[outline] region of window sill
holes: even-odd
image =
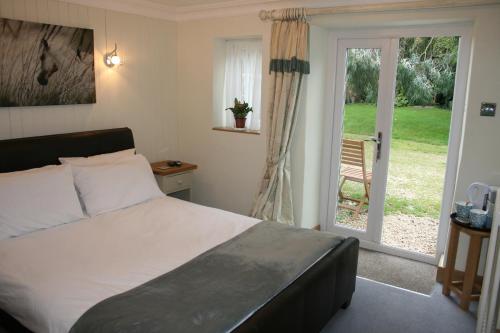
[[[211,129],[218,131],[235,132],[233,133],[249,134],[260,135],[260,131],[258,130],[252,130],[244,128],[242,129],[230,127],[214,127]]]

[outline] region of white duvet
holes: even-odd
[[[0,306],[33,332],[67,332],[83,313],[100,301],[138,286],[179,266],[207,250],[241,233],[259,221],[255,219],[166,197],[121,210],[19,237],[0,241]]]

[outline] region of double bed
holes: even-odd
[[[306,332],[319,332],[339,308],[348,306],[355,288],[358,247],[358,240],[351,238],[343,239],[321,232],[292,228],[167,197],[159,197],[136,205],[0,241],[0,332]],[[60,156],[90,156],[111,153],[135,148],[131,129],[123,128],[0,141],[0,174],[57,164]]]

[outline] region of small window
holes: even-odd
[[[252,131],[259,131],[261,126],[261,92],[262,70],[262,41],[258,39],[246,39],[242,40],[226,40],[224,44],[225,48],[225,58],[224,73],[221,108],[217,111],[222,114],[218,117],[222,122],[217,125],[227,128],[235,128],[235,120],[231,111],[225,109],[234,106],[234,99],[236,98],[240,101],[245,101],[252,107],[253,111],[248,114],[245,125],[245,129]]]

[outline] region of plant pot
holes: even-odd
[[[238,128],[245,128],[246,120],[246,118],[235,118],[235,127]]]

